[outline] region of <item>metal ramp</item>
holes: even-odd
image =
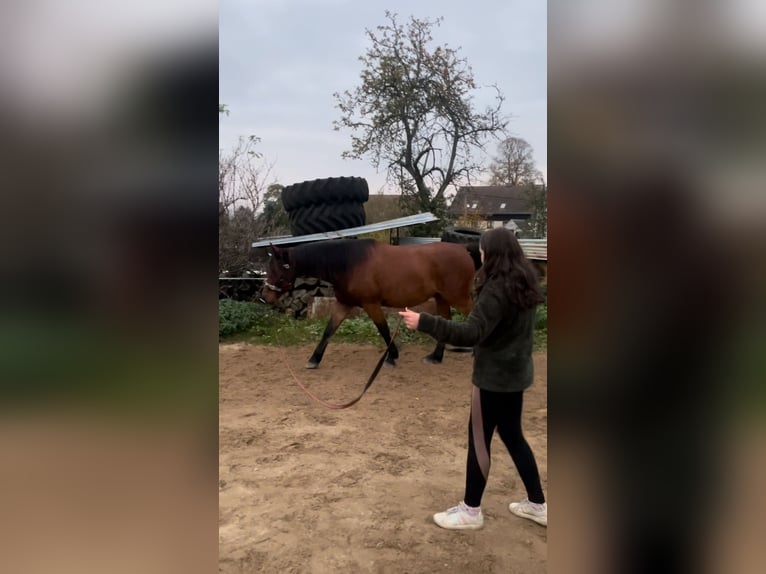
[[[281,245],[295,243],[301,243],[348,237],[403,227],[430,222],[438,220],[436,216],[430,212],[424,212],[417,214],[352,228],[320,233],[298,236],[280,236],[262,239],[251,244],[253,248],[264,247],[271,245]]]

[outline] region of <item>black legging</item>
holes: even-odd
[[[483,390],[473,386],[469,427],[469,445],[466,469],[466,485],[464,501],[468,506],[479,507],[485,489],[490,466],[490,445],[496,427],[503,442],[507,448],[527,491],[527,497],[531,502],[538,503],[545,502],[534,454],[523,436],[521,422],[523,392],[495,392]]]

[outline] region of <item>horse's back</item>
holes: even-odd
[[[416,305],[434,297],[440,296],[452,305],[465,309],[470,306],[470,293],[474,270],[473,260],[464,245],[448,243],[438,243],[402,246],[392,246],[382,242],[376,242],[368,257],[346,276],[342,284],[335,285],[338,299],[349,305],[382,304],[386,306],[399,307]]]
[[[461,299],[464,294],[469,294],[475,268],[473,260],[465,245],[446,242],[433,242],[435,243],[400,246],[379,245],[381,259],[386,262],[386,273],[392,276],[400,275],[403,281],[412,276],[418,276],[422,282],[432,285],[431,289],[450,299]]]
[[[440,267],[446,272],[450,271],[467,274],[472,276],[475,270],[471,256],[465,244],[452,243],[448,242],[436,242],[432,243],[408,246],[403,246],[402,249],[412,249],[416,256],[422,257],[429,260]]]

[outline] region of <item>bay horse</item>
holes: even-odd
[[[332,306],[330,318],[321,340],[306,365],[308,369],[318,368],[330,338],[354,307],[361,307],[372,320],[387,345],[392,341],[382,306],[401,308],[418,305],[432,297],[436,300],[437,313],[450,320],[452,306],[467,315],[472,307],[471,291],[473,278],[477,265],[465,244],[440,242],[401,246],[394,246],[371,239],[339,239],[286,248],[270,247],[268,273],[261,297],[269,304],[275,304],[283,294],[291,291],[296,277],[314,277],[333,284],[336,300]],[[434,364],[442,361],[445,347],[444,343],[437,343],[436,349],[423,360]],[[386,359],[387,365],[394,366],[398,355],[398,349],[392,344]]]

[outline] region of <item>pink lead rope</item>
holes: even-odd
[[[300,388],[310,397],[320,404],[330,409],[344,409],[354,405],[360,400],[371,386],[378,374],[388,354],[391,345],[393,344],[398,332],[402,319],[400,315],[394,330],[390,341],[363,389],[357,397],[347,403],[339,404],[328,403],[318,397],[302,384],[295,374],[287,361],[285,363],[291,375]]]

